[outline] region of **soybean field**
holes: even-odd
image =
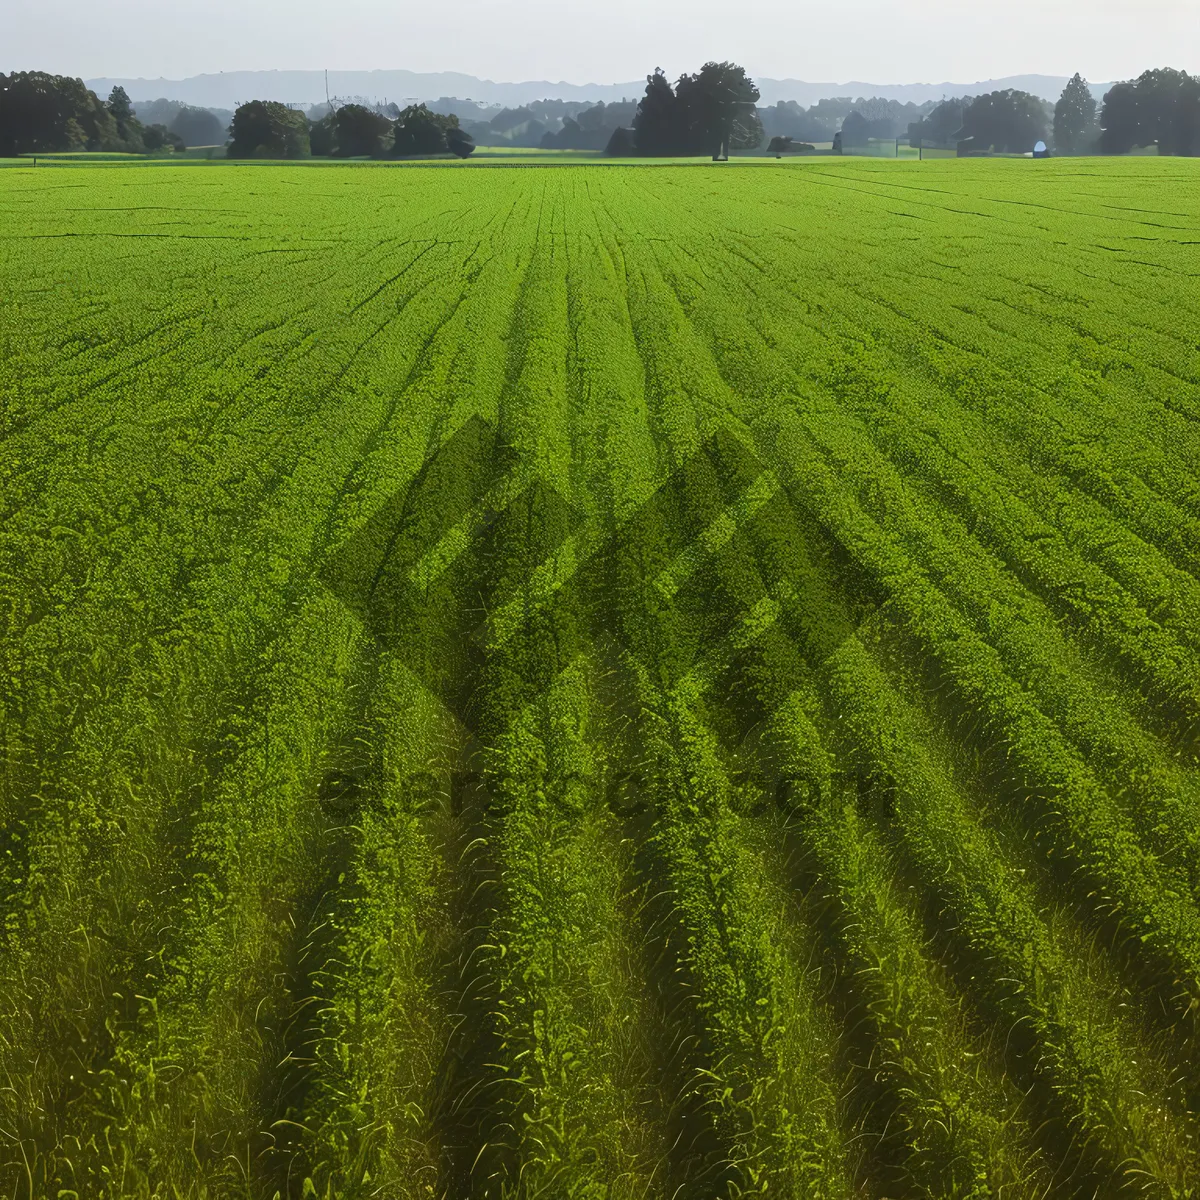
[[[735,1198],[1200,1196],[1200,166],[1183,159],[526,166],[45,165],[0,171],[0,1193],[14,1199]]]

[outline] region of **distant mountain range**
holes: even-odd
[[[640,97],[645,87],[645,79],[615,84],[577,84],[551,81],[497,82],[455,72],[419,73],[403,70],[329,71],[328,94],[337,97],[361,97],[407,103],[453,97],[486,105],[516,106],[547,98],[607,103]],[[163,98],[201,107],[230,108],[254,98],[304,105],[316,104],[326,99],[326,79],[323,71],[234,71],[194,76],[182,80],[97,78],[85,82],[96,93],[105,98],[116,84],[122,86],[135,102]],[[949,96],[975,95],[1008,87],[1031,92],[1052,101],[1057,99],[1067,81],[1067,76],[1022,75],[971,83],[879,84],[861,81],[814,83],[793,79],[756,78],[764,105],[793,100],[806,107],[823,99],[842,96],[891,99],[919,104]],[[1098,99],[1111,84],[1092,84]]]

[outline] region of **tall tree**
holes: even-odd
[[[645,156],[667,156],[686,152],[683,147],[686,135],[682,108],[671,85],[660,67],[647,77],[647,86],[633,119],[633,133],[637,154]]]
[[[118,85],[112,89],[106,105],[108,111],[116,123],[119,141],[123,143],[119,148],[133,153],[143,152],[147,149],[144,139],[144,127],[135,115],[132,104],[124,88]]]
[[[750,148],[761,143],[763,130],[755,108],[760,91],[741,66],[727,61],[718,63],[710,61],[695,75],[682,75],[676,86],[675,95],[684,112],[686,144],[682,152],[725,154],[731,149]]]
[[[118,85],[113,87],[107,102],[108,109],[117,123],[119,129],[123,129],[126,124],[133,118],[133,106],[123,86]]]
[[[280,102],[252,101],[242,105],[235,111],[231,127],[231,140],[227,152],[229,158],[267,158],[290,159],[308,157],[311,152],[309,136],[309,122],[304,113],[293,110]]]
[[[1067,83],[1055,107],[1053,125],[1055,150],[1059,153],[1079,154],[1090,148],[1098,131],[1096,125],[1097,104],[1085,79],[1077,72]]]
[[[755,106],[760,92],[741,66],[728,62],[708,62],[695,74],[682,74],[673,89],[660,67],[647,78],[647,87],[633,118],[635,144],[640,155],[661,156],[703,154],[722,155],[733,149],[755,147],[764,140],[763,127]]]

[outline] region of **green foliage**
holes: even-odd
[[[1103,130],[1099,144],[1105,153],[1124,154],[1135,148],[1156,144],[1161,154],[1200,156],[1200,79],[1189,75],[1186,71],[1165,68],[1145,71],[1134,81],[1117,84],[1105,95],[1100,120]]]
[[[392,146],[392,122],[386,117],[359,104],[347,104],[336,109],[332,116],[333,134],[335,153],[343,157],[375,157],[385,154]]]
[[[682,119],[674,90],[661,68],[657,68],[647,79],[646,91],[639,103],[633,122],[634,143],[639,154],[657,157],[677,153],[682,137]]]
[[[80,80],[38,72],[16,72],[7,76],[0,74],[0,156],[82,149],[93,150],[119,150],[126,149],[116,118]]]
[[[113,88],[108,99],[106,106],[121,130],[123,131],[127,123],[133,119],[133,109],[129,98],[123,87],[118,85]]]
[[[236,109],[230,129],[231,137],[227,152],[229,158],[266,158],[283,159],[307,157],[311,153],[308,121],[304,114],[277,102],[251,101]]]
[[[310,147],[311,152],[314,157],[332,157],[338,152],[336,113],[328,112],[319,119],[310,123],[309,131]]]
[[[1077,72],[1067,84],[1055,106],[1053,129],[1055,150],[1059,153],[1075,154],[1087,152],[1094,147],[1099,131],[1096,119],[1097,105],[1086,80]]]
[[[1029,93],[1008,89],[978,96],[966,103],[963,110],[962,139],[971,141],[973,149],[984,151],[993,150],[1000,152],[1027,153],[1032,151],[1037,141],[1047,139],[1048,125],[1046,106],[1043,101]]]
[[[446,131],[446,141],[448,150],[460,159],[466,159],[472,154],[475,148],[474,140],[469,133],[456,124],[452,124]]]
[[[653,156],[712,154],[718,157],[732,149],[756,147],[763,142],[763,127],[755,108],[760,92],[740,66],[729,62],[707,62],[696,75],[683,74],[673,88],[660,68],[647,78],[647,90],[638,106],[633,123],[635,145],[639,154]]]
[[[446,116],[432,112],[423,104],[409,106],[400,113],[393,126],[394,143],[392,152],[395,157],[432,156],[444,153],[448,150],[448,138],[458,126],[458,118],[452,115]],[[466,146],[462,136],[455,134],[455,145],[460,147],[453,152],[462,157],[460,150]]]

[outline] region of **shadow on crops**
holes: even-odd
[[[337,554],[323,573],[327,585],[358,615],[381,649],[395,656],[470,730],[487,718],[484,675],[497,673],[496,658],[504,660],[504,698],[519,704],[549,685],[553,663],[521,657],[519,649],[499,654],[489,653],[487,619],[498,607],[521,601],[534,573],[579,523],[578,516],[563,499],[538,479],[522,480],[516,455],[500,442],[494,426],[474,416],[443,444],[408,485],[388,500]]]
[[[339,911],[353,891],[353,865],[360,832],[357,820],[363,807],[378,801],[383,782],[382,763],[362,733],[369,728],[371,698],[378,681],[378,660],[368,653],[348,697],[340,729],[326,750],[324,767],[314,800],[306,809],[304,860],[312,866],[295,894],[275,899],[272,927],[281,931],[277,973],[282,995],[264,1014],[264,1066],[258,1077],[255,1109],[261,1116],[261,1125],[248,1138],[254,1178],[265,1196],[300,1197],[309,1168],[303,1119],[319,1065],[316,1051],[327,1030],[321,1023],[321,1010],[338,973],[341,944],[338,932]]]
[[[540,696],[580,651],[616,641],[623,661],[639,663],[655,688],[670,689],[695,669],[706,669],[713,646],[721,647],[781,575],[805,586],[790,559],[801,537],[782,490],[745,507],[750,488],[770,483],[755,453],[729,431],[712,436],[552,594],[536,594],[531,582],[539,567],[579,528],[578,513],[541,482],[519,478],[519,465],[488,423],[473,418],[442,446],[407,487],[396,493],[340,551],[324,574],[331,588],[359,615],[382,649],[396,655],[485,746],[494,746],[517,713]],[[493,794],[495,763],[477,749],[458,776],[454,798],[461,833],[452,849],[454,921],[462,933],[461,953],[444,970],[443,987],[456,1022],[440,1068],[431,1118],[441,1155],[439,1188],[445,1196],[481,1196],[517,1179],[523,1097],[512,1077],[498,1016],[496,918],[505,900],[489,838],[504,817]],[[636,759],[614,773],[609,801],[633,843],[642,897],[637,913],[645,973],[656,1007],[660,1116],[669,1134],[668,1190],[699,1196],[724,1192],[739,1182],[731,1145],[718,1131],[699,1081],[716,1059],[697,1012],[685,929],[661,883],[664,868],[654,836],[658,795],[642,780]],[[355,809],[372,791],[367,768],[347,764],[325,778],[322,805]],[[856,610],[823,628],[815,640],[831,653],[862,616]],[[764,574],[755,558],[760,543],[772,548]],[[858,607],[874,606],[865,589]]]

